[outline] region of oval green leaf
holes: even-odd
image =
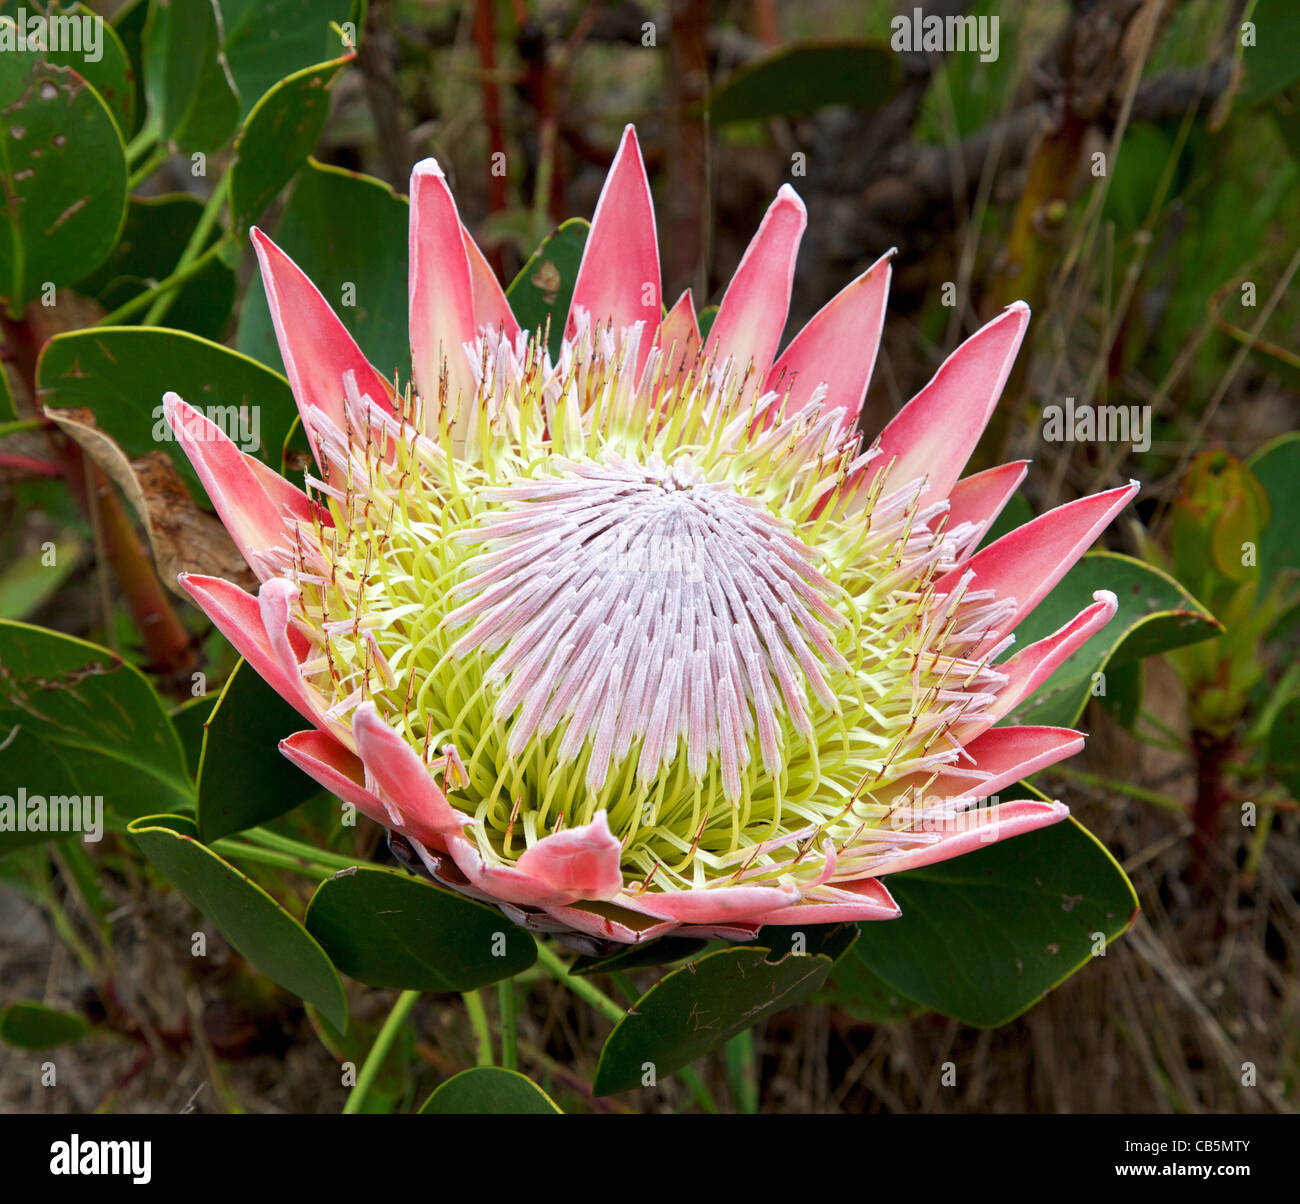
[[[89,1024],[82,1016],[53,1009],[34,1001],[23,1001],[6,1006],[0,1013],[0,1040],[14,1047],[29,1050],[40,1050],[79,1040],[89,1033]]]
[[[335,57],[345,47],[331,25],[342,26],[352,14],[354,0],[217,0],[221,15],[222,51],[229,70],[241,116],[247,116],[258,102],[278,82],[304,68]]]
[[[1251,7],[1250,16],[1255,33],[1250,46],[1242,50],[1242,59],[1247,69],[1247,84],[1238,103],[1253,104],[1280,92],[1300,76],[1300,59],[1293,53],[1300,36],[1300,9],[1290,0],[1259,0]]]
[[[70,783],[80,795],[102,798],[104,807],[121,816],[133,818],[163,805],[184,808],[194,804],[182,746],[159,697],[141,671],[105,648],[50,630],[11,621],[0,621],[0,731],[21,728],[12,745],[4,750],[5,781],[46,797],[66,793]],[[49,750],[56,754],[52,765]]]
[[[59,34],[42,53],[48,62],[63,67],[70,67],[94,87],[114,118],[124,138],[130,134],[135,105],[134,73],[126,51],[116,29],[84,4],[55,1],[40,16],[58,20],[59,24],[51,27]],[[25,21],[46,7],[27,0],[5,0],[0,5],[0,14]]]
[[[281,816],[322,790],[320,786],[279,753],[278,740],[303,729],[305,720],[241,659],[226,683],[205,726],[198,780],[198,827],[203,840],[209,843]]]
[[[93,274],[76,282],[78,291],[95,297],[107,314],[172,274],[204,210],[203,201],[189,194],[168,194],[159,196],[130,198],[121,234],[111,254]],[[228,325],[236,291],[235,274],[217,256],[177,290],[166,319],[169,327],[210,339],[219,339]]]
[[[548,350],[553,358],[558,357],[571,300],[590,225],[585,219],[573,218],[564,222],[545,239],[506,289],[506,296],[515,317],[522,327],[531,332],[545,329],[549,320]]]
[[[707,947],[708,941],[698,938],[666,936],[652,941],[623,947],[610,954],[599,956],[579,955],[569,968],[570,973],[580,976],[671,964],[696,955]]]
[[[236,158],[230,170],[230,209],[232,226],[242,229],[261,214],[302,165],[318,141],[329,112],[331,88],[342,67],[353,60],[354,53],[334,60],[310,66],[279,81],[253,107],[235,141]]]
[[[1093,602],[1093,591],[1105,589],[1114,592],[1119,603],[1116,617],[1065,661],[1046,682],[1004,722],[1074,727],[1094,690],[1094,673],[1122,668],[1150,656],[1215,636],[1223,630],[1214,617],[1171,576],[1138,560],[1117,553],[1097,551],[1083,557],[1016,630],[1016,648],[1022,648],[1054,632]]]
[[[1268,494],[1271,516],[1260,537],[1258,556],[1260,575],[1260,597],[1269,590],[1278,574],[1288,569],[1300,569],[1300,433],[1290,432],[1270,442],[1249,458],[1247,465]]]
[[[850,956],[843,959],[835,968],[818,997],[818,1001],[834,1004],[854,1018],[869,1024],[895,1023],[926,1012],[924,1007],[895,989],[871,969],[862,958]]]
[[[979,1027],[995,1027],[1013,1019],[1076,971],[1131,925],[1139,907],[1130,882],[1104,847],[1076,821],[1068,820],[947,862],[887,877],[886,884],[903,911],[898,920],[860,925],[861,937],[844,962],[858,961],[883,982],[923,1006]]]
[[[280,450],[297,411],[287,380],[247,356],[181,331],[134,327],[101,327],[58,335],[45,345],[37,365],[38,397],[49,408],[85,407],[93,412],[98,425],[132,458],[161,449],[166,450],[196,501],[206,505],[206,496],[187,456],[171,436],[162,415],[162,396],[172,389],[195,407],[206,411],[243,449],[278,467]]]
[[[94,268],[110,253],[123,219],[127,192],[127,169],[124,146],[115,120],[95,90],[75,71],[48,62],[40,53],[11,51],[0,52],[0,175],[4,186],[3,231],[0,235],[0,290],[13,316],[50,287],[70,283]]]
[[[464,992],[510,977],[530,967],[537,958],[533,937],[504,918],[498,910],[399,871],[375,867],[360,867],[342,872],[320,884],[307,909],[304,923],[344,974],[375,987],[433,992]]]
[[[370,177],[309,161],[295,179],[276,232],[276,241],[315,283],[372,363],[386,377],[410,375],[407,313],[408,203],[385,184]],[[241,351],[278,370],[283,366],[263,290],[254,284],[246,297],[236,339]]]
[[[809,1000],[825,982],[834,961],[830,955],[789,953],[775,961],[768,960],[771,950],[760,946],[736,946],[716,951],[671,972],[642,996],[613,1030],[601,1053],[593,1089],[596,1095],[606,1095],[639,1087],[650,1063],[657,1079],[672,1073],[774,1013]]]
[[[146,857],[222,934],[232,947],[259,971],[295,995],[313,1004],[341,1031],[347,1026],[347,1005],[340,978],[317,940],[264,890],[194,837],[192,825],[182,817],[152,816],[132,822],[128,830]]]
[[[543,1090],[525,1076],[515,1071],[496,1067],[475,1067],[459,1073],[435,1089],[419,1110],[419,1114],[444,1115],[487,1115],[560,1114],[561,1110]]]
[[[47,821],[32,822],[35,812],[30,812],[32,795],[45,799],[78,796],[83,793],[55,747],[20,726],[10,730],[0,751],[0,781],[6,783],[0,796],[0,858],[29,845],[66,837],[63,831],[49,831]]]
[[[172,140],[185,150],[208,152],[220,146],[233,132],[239,119],[239,103],[232,90],[221,58],[220,33],[213,3],[159,3],[150,3],[142,35],[142,56],[150,123],[165,141]]]
[[[133,90],[133,107],[125,128],[127,138],[133,137],[140,129],[146,116],[146,99],[144,86],[143,53],[143,38],[145,25],[151,5],[148,0],[126,0],[113,18],[114,30],[121,43],[128,61]]]
[[[775,117],[806,115],[826,106],[841,105],[863,111],[875,110],[895,94],[899,73],[898,55],[882,42],[865,39],[817,40],[785,46],[736,70],[713,91],[708,104],[710,120],[715,124],[763,120]]]
[[[186,762],[193,777],[197,780],[198,776],[207,721],[210,716],[216,701],[216,697],[205,695],[192,698],[172,709],[170,717],[185,752]]]
[[[1294,798],[1300,797],[1300,697],[1289,701],[1278,711],[1269,729],[1267,739],[1268,770],[1282,782]]]

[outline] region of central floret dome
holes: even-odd
[[[498,722],[513,717],[506,753],[518,758],[534,736],[546,737],[564,723],[558,755],[566,764],[586,752],[585,784],[597,793],[637,747],[636,783],[645,788],[674,761],[681,741],[691,775],[703,780],[710,758],[717,757],[726,801],[737,803],[755,739],[766,773],[780,772],[779,707],[805,737],[811,736],[805,685],[829,708],[836,704],[823,667],[847,668],[831,633],[848,622],[828,601],[836,591],[812,565],[813,555],[782,522],[727,483],[707,480],[687,455],[670,466],[657,459],[643,465],[611,455],[603,462],[557,464],[561,476],[503,487],[489,495],[501,506],[464,535],[483,550],[465,565],[469,576],[452,594],[469,598],[446,619],[450,626],[472,621],[471,630],[452,647],[458,655],[480,647],[494,656],[484,683],[506,685],[493,710]]]
[[[303,674],[339,721],[366,701],[427,760],[444,757],[443,786],[452,805],[471,818],[483,855],[511,863],[542,837],[605,816],[627,875],[695,886],[737,875],[779,877],[806,855],[809,840],[851,842],[900,812],[897,788],[957,759],[953,725],[980,721],[1004,677],[990,662],[1004,644],[989,638],[1015,606],[961,585],[935,606],[934,580],[954,567],[978,530],[968,522],[948,529],[945,502],[925,506],[923,479],[896,484],[818,389],[791,413],[787,393],[749,389],[732,362],[657,344],[632,378],[642,328],[593,332],[584,313],[555,365],[536,336],[487,335],[464,349],[476,386],[469,404],[442,401],[431,420],[421,399],[363,397],[352,374],[339,383],[348,401],[343,426],[314,412],[308,431],[323,457],[321,478],[307,482],[330,516],[301,523],[295,548],[265,552],[267,569],[297,582],[302,603],[325,638]]]

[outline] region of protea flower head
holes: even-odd
[[[979,541],[1026,473],[1023,461],[958,479],[1003,387],[1030,315],[1016,303],[963,343],[869,447],[855,429],[881,335],[891,267],[887,254],[830,301],[777,356],[806,209],[787,185],[773,201],[702,338],[689,291],[664,314],[652,198],[634,131],[626,130],[588,235],[558,358],[547,355],[544,331],[521,330],[433,159],[416,165],[410,187],[410,384],[389,380],[368,362],[319,291],[266,236],[252,232],[279,344],[317,466],[302,492],[236,446],[173,393],[165,410],[226,526],[262,584],[255,599],[224,580],[183,574],[182,585],[254,668],[313,725],[280,745],[294,764],[395,834],[438,882],[498,905],[513,921],[583,942],[639,942],[676,930],[744,940],[764,925],[894,918],[899,910],[880,879],[1062,820],[1068,809],[1054,801],[981,802],[1083,746],[1074,730],[994,726],[1116,612],[1108,591],[1062,629],[1006,658],[1016,628],[1137,490],[1135,483],[1061,506],[976,552]]]

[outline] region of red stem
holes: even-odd
[[[62,475],[62,471],[60,467],[49,462],[21,455],[7,454],[0,454],[0,468],[10,468],[18,470],[28,476],[56,478]]]

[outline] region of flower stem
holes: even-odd
[[[478,989],[461,993],[475,1038],[477,1050],[477,1065],[481,1067],[489,1067],[494,1065],[491,1034],[485,1006],[481,995]]]
[[[203,254],[202,248],[217,221],[229,190],[229,171],[218,181],[195,227],[170,279],[175,281],[182,271],[188,268]],[[145,316],[143,325],[158,325],[170,307],[175,295],[171,290],[159,295]]]
[[[336,870],[352,869],[358,865],[359,859],[312,846],[262,827],[254,827],[241,833],[242,838],[263,847],[279,851],[320,866],[334,866]]]
[[[125,303],[96,322],[95,326],[110,326],[119,325],[150,305],[161,300],[182,284],[206,268],[211,260],[223,250],[225,239],[218,241],[187,265],[180,267],[168,277]]]
[[[158,140],[158,131],[156,123],[151,121],[145,125],[126,147],[126,155],[129,164],[139,161],[140,157],[148,153],[156,144]]]
[[[91,980],[97,982],[102,981],[102,967],[93,953],[81,939],[75,926],[58,900],[52,882],[49,865],[44,856],[38,859],[39,868],[37,882],[42,902],[47,909],[55,929],[65,944],[74,954]],[[57,866],[54,856],[55,849],[52,845],[49,850],[49,861]]]
[[[369,1051],[353,1088],[343,1109],[343,1114],[355,1114],[359,1111],[398,1032],[410,1013],[420,993],[414,990],[405,990],[399,995]]]
[[[675,1072],[691,1093],[698,1105],[708,1114],[717,1114],[718,1110],[711,1093],[701,1078],[689,1065],[681,1068]]]
[[[128,180],[128,193],[132,192],[141,182],[149,177],[161,164],[167,156],[167,151],[165,147],[157,147],[146,157],[139,167],[132,171]]]
[[[262,864],[322,879],[331,877],[338,871],[336,867],[321,864],[294,854],[289,854],[228,839],[222,839],[211,844],[211,849],[222,857]]]
[[[1051,768],[1053,774],[1104,790],[1109,791],[1180,813],[1185,813],[1186,809],[1185,805],[1171,796],[1117,780],[1058,765]]]
[[[611,971],[610,976],[611,980],[627,998],[629,1008],[635,1005],[636,1000],[640,998],[641,992],[638,991],[625,972]]]
[[[586,980],[570,974],[564,963],[551,947],[538,942],[538,963],[554,980],[562,984],[574,994],[594,1007],[613,1022],[618,1024],[627,1014],[621,1006]]]
[[[517,1045],[517,1021],[515,991],[515,983],[511,977],[498,982],[498,994],[500,1018],[501,1053],[501,1064],[504,1069],[516,1070],[518,1066]]]
[[[38,430],[47,425],[47,420],[43,418],[26,418],[0,423],[0,439],[15,434]]]
[[[758,1114],[756,1059],[752,1029],[745,1029],[726,1044],[726,1058],[729,1075],[738,1111],[742,1114],[751,1115]]]
[[[585,979],[570,974],[564,963],[551,947],[538,942],[538,963],[547,974],[615,1023],[622,1021],[627,1014],[624,1008]],[[699,1106],[708,1113],[715,1115],[718,1109],[707,1087],[697,1074],[688,1065],[675,1072],[689,1090]]]
[[[557,953],[548,945],[538,943],[537,948],[537,963],[553,978],[614,1023],[619,1023],[628,1013],[597,987],[593,987],[586,979],[570,973]],[[676,1073],[700,1107],[710,1114],[718,1113],[718,1105],[705,1085],[705,1081],[688,1066],[682,1066]]]

